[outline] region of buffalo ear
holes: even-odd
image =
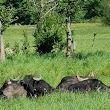
[[[8,80],[7,83],[8,85],[12,84],[11,80]]]
[[[88,77],[95,78],[95,75],[93,71],[91,71],[88,76]]]

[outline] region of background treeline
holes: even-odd
[[[74,11],[75,13],[72,14],[71,19],[72,17],[72,22],[102,22],[106,24],[110,24],[110,0],[79,0],[75,1],[75,7],[76,7]],[[21,24],[25,25],[24,24],[28,25],[31,24],[36,24],[37,22],[37,18],[38,20],[37,16],[38,12],[37,14],[37,8],[35,7],[33,2],[29,0],[1,0],[0,11],[6,10],[5,11],[11,9],[12,13],[12,24],[19,23],[17,24]],[[57,6],[60,7],[56,9],[56,10],[58,14],[62,14],[63,13],[66,2],[65,1],[67,0],[57,0],[56,3],[57,1],[59,5]],[[47,5],[46,7],[47,9],[51,6]],[[36,1],[39,3],[39,0]],[[73,9],[72,10],[73,12]]]

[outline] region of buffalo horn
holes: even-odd
[[[78,75],[77,74],[77,79],[80,81],[88,80],[90,78],[82,78]]]
[[[20,74],[18,77],[13,80],[20,80]]]
[[[41,77],[37,78],[33,78],[34,80],[39,81],[43,78]]]

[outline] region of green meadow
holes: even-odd
[[[64,76],[71,75],[76,75],[77,73],[80,75],[84,75],[88,74],[91,70],[94,71],[96,78],[97,78],[107,85],[110,85],[110,27],[107,27],[102,25],[98,23],[82,23],[78,24],[72,24],[72,29],[74,32],[73,37],[75,40],[76,48],[75,53],[75,57],[68,60],[65,56],[65,50],[64,50],[60,53],[56,54],[58,55],[53,56],[49,54],[40,56],[40,55],[34,53],[35,48],[34,47],[34,39],[33,35],[35,27],[36,26],[11,26],[3,33],[5,44],[6,46],[9,42],[9,44],[12,49],[17,42],[21,47],[24,38],[23,33],[24,30],[27,34],[31,49],[30,48],[31,53],[26,55],[20,54],[12,56],[6,56],[6,60],[4,62],[0,63],[0,87],[2,84],[6,79],[15,78],[20,75],[21,79],[27,74],[32,74],[36,77],[39,77],[41,75],[44,80],[48,82],[51,86],[56,87],[60,81]],[[79,93],[81,92],[75,93],[53,93],[42,97],[36,98],[31,99],[22,97],[21,98],[7,99],[0,99],[0,110],[109,110],[110,108],[110,91],[102,93],[96,92]],[[66,40],[65,32],[63,37],[65,41],[67,41]],[[94,38],[94,34],[96,34],[95,39]]]

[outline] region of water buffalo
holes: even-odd
[[[27,92],[27,95],[28,97],[36,95],[34,93],[34,87],[33,86],[34,82],[33,75],[26,75],[23,79],[22,81],[21,79],[21,83],[24,87]]]
[[[74,92],[77,91],[83,91],[81,92],[90,91],[102,91],[109,90],[110,88],[109,86],[107,86],[99,80],[97,79],[87,79],[89,80],[84,80],[74,84],[72,84],[68,87],[68,91]]]
[[[95,77],[93,72],[90,72],[90,74],[86,76],[80,76],[80,77],[78,75],[77,76],[66,76],[66,77],[62,78],[61,82],[58,84],[58,86],[56,87],[57,90],[64,90],[65,91],[68,90],[68,88],[72,84],[78,83],[79,81],[82,81],[82,80],[94,79]],[[80,77],[82,77],[80,78]],[[81,79],[82,78],[82,79]]]
[[[26,75],[22,81],[22,83],[24,87],[27,91],[28,92],[28,96],[38,96],[36,97],[47,94],[55,90],[54,89],[52,86],[51,86],[45,81],[40,78],[36,79],[34,79],[33,75]]]
[[[19,80],[7,80],[7,82],[6,80],[0,90],[0,95],[7,98],[17,97],[22,96],[27,96],[27,92],[22,85],[21,85]]]

